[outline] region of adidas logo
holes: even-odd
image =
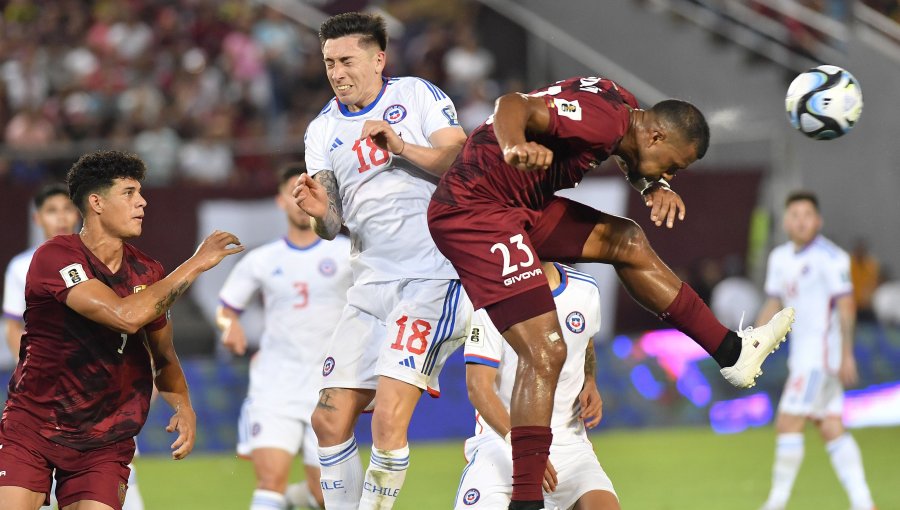
[[[332,144],[329,152],[332,151],[344,143],[337,137],[334,139],[334,141]]]
[[[415,360],[413,356],[409,356],[409,357],[399,362],[398,364],[406,367],[414,369],[416,368],[415,364]]]

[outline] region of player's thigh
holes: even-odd
[[[378,414],[383,403],[388,404],[398,411],[408,408],[409,400],[416,392],[385,379],[392,379],[425,391],[434,396],[438,395],[440,390],[438,377],[446,360],[464,341],[471,314],[471,307],[459,281],[455,280],[436,280],[414,279],[397,282],[395,293],[397,299],[386,319],[386,341],[382,344],[376,371],[382,377],[379,381],[376,410]],[[386,390],[392,392],[382,397]]]
[[[512,468],[511,451],[501,445],[492,442],[477,448],[470,457],[470,461],[463,470],[455,501],[455,510],[475,509],[480,510],[506,510],[510,502],[512,493]]]
[[[48,448],[53,449],[53,444],[27,426],[5,418],[0,423],[0,492],[0,508],[36,508],[49,501],[49,493],[51,489],[53,468],[46,456],[40,452]],[[36,507],[30,506],[35,500],[39,503]]]
[[[616,495],[612,482],[603,469],[589,442],[560,446],[554,445],[551,449],[550,460],[553,464],[557,472],[558,485],[554,493],[545,493],[545,498],[550,508],[557,507],[564,509],[572,508],[579,500],[589,494],[596,492],[601,492],[609,494],[616,500]],[[608,507],[596,507],[604,509]],[[585,508],[595,508],[589,506]]]
[[[779,415],[798,417],[811,417],[815,416],[820,405],[820,395],[825,383],[827,375],[823,370],[816,369],[790,370],[778,408]],[[786,421],[797,421],[786,417]],[[778,421],[775,426],[778,427]]]
[[[47,497],[46,493],[32,491],[23,487],[11,486],[0,486],[0,508],[7,510],[36,510],[43,505]]]
[[[547,203],[535,222],[528,229],[528,234],[540,258],[545,261],[572,262],[583,260],[586,253],[593,254],[603,250],[607,250],[618,234],[623,231],[629,220],[609,215],[583,204],[561,197],[556,197]],[[590,260],[595,260],[597,255],[592,255]]]
[[[375,369],[379,353],[379,349],[385,338],[385,330],[383,321],[373,314],[372,303],[379,303],[383,301],[383,287],[378,284],[356,284],[348,290],[348,301],[336,326],[328,347],[322,370],[322,388],[345,388],[374,390],[378,384]]]
[[[134,441],[129,439],[111,445],[82,452],[74,451],[57,460],[55,477],[57,482],[56,494],[60,508],[94,509],[109,508],[121,510],[128,488],[129,469],[126,465],[131,462],[134,452]]]

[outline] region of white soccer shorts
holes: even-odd
[[[322,370],[324,388],[351,388],[376,389],[378,376],[386,376],[419,387],[434,396],[439,394],[438,376],[446,360],[464,341],[471,314],[471,306],[458,280],[405,279],[396,281],[354,285],[347,292],[348,301],[336,328]]]
[[[279,414],[276,410],[253,404],[252,400],[248,398],[243,403],[238,423],[238,441],[236,449],[238,456],[249,458],[253,450],[261,448],[275,448],[283,450],[294,456],[302,449],[304,464],[311,466],[318,466],[318,446],[316,437],[310,422]]]
[[[820,419],[830,416],[842,416],[844,400],[844,388],[839,378],[835,375],[818,369],[800,371],[791,371],[785,386],[777,412],[786,414]]]
[[[467,457],[470,461],[463,472],[456,497],[455,510],[507,510],[512,493],[512,449],[500,437],[479,442],[471,451],[467,442]],[[550,460],[557,472],[558,484],[554,493],[544,493],[545,507],[566,510],[572,508],[581,496],[592,491],[605,491],[616,494],[611,481],[602,468],[590,442],[551,446]]]

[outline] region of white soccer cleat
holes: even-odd
[[[719,372],[733,385],[740,388],[749,388],[755,385],[755,379],[762,374],[761,366],[767,356],[779,348],[791,328],[794,318],[794,309],[789,307],[775,314],[767,324],[758,328],[749,327],[735,333],[742,339],[742,350],[737,362],[731,367],[722,368]]]

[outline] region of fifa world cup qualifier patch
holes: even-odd
[[[88,278],[82,264],[78,263],[73,263],[59,270],[59,272],[67,288],[70,288],[78,284],[88,280]]]

